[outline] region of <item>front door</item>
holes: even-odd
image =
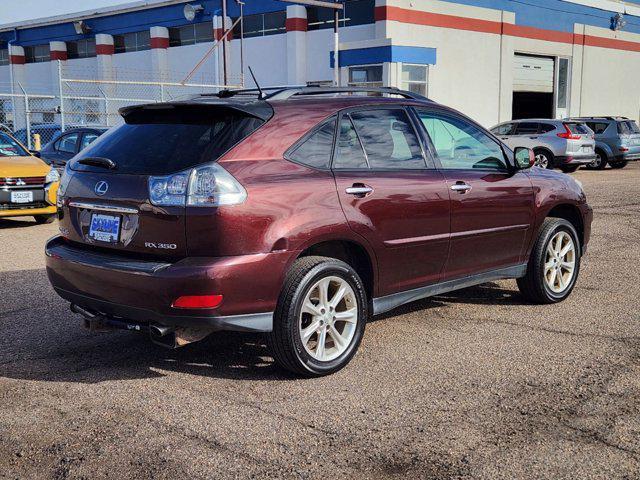
[[[518,264],[523,261],[525,241],[534,221],[534,199],[532,185],[527,171],[515,171],[509,166],[501,145],[479,127],[463,117],[437,108],[417,109],[419,117],[427,132],[448,186],[451,199],[451,234],[450,249],[445,269],[445,279],[449,280]]]
[[[379,296],[439,282],[448,250],[450,212],[449,196],[444,176],[434,166],[432,161],[425,158],[423,147],[409,113],[404,108],[368,108],[342,113],[334,154],[333,169],[340,201],[351,228],[369,241],[375,247],[379,269]]]

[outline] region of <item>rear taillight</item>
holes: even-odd
[[[223,297],[222,295],[198,295],[196,296],[182,296],[177,298],[172,304],[172,308],[191,309],[199,309],[216,308],[222,303]]]
[[[213,206],[232,205],[242,203],[247,197],[246,191],[236,179],[217,163],[213,163],[200,166],[187,171],[167,176],[149,177],[148,188],[151,203],[158,206]]]
[[[565,128],[565,132],[561,133],[558,133],[557,136],[564,139],[573,140],[580,140],[582,136],[575,134],[574,135],[566,124],[563,124],[564,128]]]

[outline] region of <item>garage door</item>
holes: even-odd
[[[514,92],[530,92],[553,93],[554,81],[554,58],[514,55]]]

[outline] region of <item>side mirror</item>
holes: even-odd
[[[514,153],[515,165],[517,169],[526,169],[531,167],[535,165],[535,156],[533,150],[529,148],[523,147],[515,147]]]
[[[29,150],[29,153],[34,156],[40,158],[41,156],[41,155],[40,151],[36,150]]]

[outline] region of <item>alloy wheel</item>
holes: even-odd
[[[544,268],[544,279],[547,286],[554,293],[559,294],[565,291],[571,284],[574,275],[576,264],[576,250],[574,242],[570,234],[564,231],[558,231],[552,238],[547,245]]]
[[[542,168],[548,168],[549,162],[548,157],[543,153],[539,153],[535,155],[535,165]]]
[[[317,360],[325,362],[333,360],[345,352],[351,343],[356,332],[358,317],[358,307],[355,292],[349,283],[341,277],[335,276],[329,276],[321,279],[310,288],[304,300],[298,322],[300,338],[307,353]]]
[[[602,161],[602,158],[600,154],[596,152],[596,154],[595,158],[589,165],[589,167],[593,168],[597,168],[601,165]]]

